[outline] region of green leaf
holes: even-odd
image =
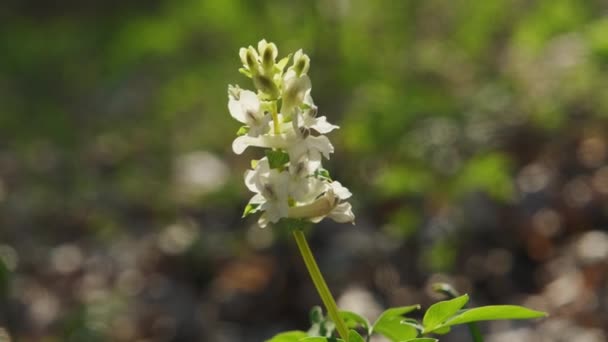
[[[347,327],[353,329],[351,328],[356,328],[359,326],[363,327],[369,334],[370,330],[370,325],[369,321],[365,318],[353,312],[349,311],[339,311],[339,313],[341,317],[344,321]]]
[[[289,163],[289,156],[286,152],[279,150],[266,150],[266,155],[268,159],[270,168],[275,169],[283,167],[288,161]]]
[[[293,54],[289,54],[289,55],[283,58],[276,63],[276,68],[277,66],[278,70],[282,72],[287,64],[292,55]]]
[[[238,130],[236,134],[237,136],[241,136],[246,135],[249,131],[249,126],[243,125]]]
[[[307,337],[302,339],[301,339],[297,342],[344,342],[344,340],[338,338],[328,337]]]
[[[266,342],[297,342],[303,338],[308,337],[307,333],[302,331],[290,331],[286,332],[280,333],[276,335],[269,340],[266,340]]]
[[[359,335],[359,333],[353,330],[349,330],[348,333],[348,342],[365,342],[365,341],[361,335]]]
[[[321,337],[331,337],[335,329],[335,323],[331,321],[328,317],[325,317],[323,313],[322,308],[318,306],[314,306],[311,310],[309,315],[311,323],[311,327],[308,331],[308,336]]]
[[[436,342],[440,341],[438,339],[423,337],[425,338],[416,338],[405,341],[403,342]]]
[[[389,309],[382,313],[378,319],[377,319],[372,328],[372,332],[378,333],[388,338],[392,341],[396,342],[410,339],[418,336],[418,332],[416,328],[408,324],[402,324],[403,317],[402,316],[414,310],[420,309],[420,305],[413,305],[411,306],[407,306]]]
[[[239,68],[238,71],[242,74],[249,78],[251,78],[252,77],[251,72],[247,69],[243,68]]]
[[[309,319],[312,324],[319,323],[323,322],[325,319],[322,309],[320,306],[314,306],[311,310],[309,314]]]
[[[242,218],[243,218],[258,211],[259,211],[259,206],[261,206],[257,203],[248,203],[245,208],[243,212]]]
[[[419,334],[424,330],[424,327],[415,319],[410,318],[406,318],[402,320],[401,321],[400,323],[404,325],[408,325],[412,327],[417,330]]]
[[[450,332],[451,330],[452,329],[448,326],[441,326],[441,327],[434,329],[433,333],[441,335],[444,335]]]
[[[384,311],[379,317],[374,324],[375,325],[380,321],[385,318],[400,316],[402,316],[408,313],[417,310],[421,309],[420,305],[416,304],[418,305],[405,306],[401,307],[390,308]]]
[[[440,326],[444,322],[455,314],[467,303],[469,299],[468,295],[465,295],[449,300],[436,303],[431,306],[426,312],[423,319],[424,333],[432,332]]]
[[[468,323],[472,322],[492,320],[530,319],[537,318],[546,317],[547,313],[529,309],[521,306],[509,305],[494,305],[492,306],[486,306],[469,309],[461,311],[455,316],[443,323],[440,327],[449,327],[455,325]]]
[[[331,182],[331,177],[329,171],[323,168],[319,168],[314,172],[314,176],[318,178],[330,180]]]

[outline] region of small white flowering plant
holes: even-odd
[[[322,159],[328,159],[335,149],[325,135],[339,127],[329,123],[325,116],[319,116],[311,95],[311,82],[308,74],[310,58],[300,50],[294,54],[293,64],[285,70],[291,55],[276,62],[278,52],[275,44],[261,40],[257,50],[252,47],[240,49],[240,55],[243,66],[240,71],[252,79],[258,91],[244,90],[237,86],[229,86],[228,93],[230,115],[244,125],[239,130],[232,146],[235,153],[240,154],[251,146],[265,149],[265,157],[252,161],[252,169],[245,172],[245,183],[254,194],[246,208],[244,215],[261,212],[258,223],[261,227],[288,218],[317,222],[327,217],[339,222],[355,222],[351,206],[346,200],[351,196],[350,191],[337,181],[331,179],[328,171],[322,167]]]
[[[354,223],[355,219],[349,199],[353,194],[339,182],[331,178],[329,171],[323,168],[322,162],[335,151],[326,135],[339,127],[330,123],[325,116],[320,116],[311,94],[312,86],[309,76],[310,57],[300,50],[277,61],[278,49],[274,43],[263,40],[255,47],[240,48],[239,54],[242,64],[239,71],[253,81],[256,91],[248,90],[232,85],[228,86],[228,108],[231,116],[242,124],[232,145],[235,154],[242,154],[248,147],[261,148],[264,152],[260,159],[251,160],[251,169],[245,171],[244,180],[247,187],[253,194],[242,216],[257,214],[259,227],[281,223],[291,229],[310,275],[329,316],[325,318],[320,308],[316,307],[311,311],[311,328],[307,331],[291,331],[279,334],[267,341],[274,342],[297,342],[339,341],[356,342],[368,341],[372,335],[379,334],[394,342],[422,342],[439,341],[434,336],[445,334],[455,325],[468,324],[474,342],[484,341],[474,322],[501,319],[524,319],[544,317],[545,313],[511,305],[501,305],[464,309],[469,299],[467,295],[460,295],[446,284],[436,285],[436,291],[449,295],[451,299],[434,304],[426,311],[421,322],[404,316],[421,308],[415,305],[387,309],[372,325],[357,313],[339,310],[320,271],[304,235],[302,227],[329,218],[339,223]]]

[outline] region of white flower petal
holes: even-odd
[[[258,221],[258,225],[262,228],[266,228],[269,222],[269,221],[265,213],[262,213],[259,218]]]
[[[263,39],[258,42],[258,50],[261,55],[263,53],[266,46],[267,45],[268,45],[267,41],[264,39]]]
[[[228,104],[228,108],[231,115],[234,118],[238,121],[242,123],[246,123],[245,115],[242,107],[240,101],[234,99],[230,99]]]
[[[329,159],[329,154],[334,152],[334,148],[327,137],[323,136],[319,136],[315,137],[313,136],[309,136],[304,140],[306,140],[310,150],[315,150],[320,152],[327,159]]]
[[[263,135],[255,137],[250,136],[246,135],[237,137],[233,142],[232,147],[235,154],[242,154],[248,146],[253,146],[267,148],[279,148],[284,149],[291,144],[293,138],[291,135],[283,134],[278,135]]]
[[[243,47],[239,49],[239,54],[242,64],[245,66],[247,66],[247,61],[246,59],[247,49]]]
[[[288,152],[291,160],[297,161],[301,161],[304,155],[308,159],[309,165],[309,169],[315,170],[320,166],[321,160],[321,155],[325,156],[328,160],[330,153],[334,153],[334,148],[327,137],[323,136],[310,136],[299,140],[288,147]]]
[[[245,183],[248,189],[253,192],[259,192],[256,185],[256,172],[253,170],[246,170],[244,176]]]
[[[352,193],[338,181],[333,181],[330,185],[332,190],[334,193],[338,198],[343,200],[348,198],[352,196]]]
[[[261,193],[264,183],[270,175],[270,171],[268,159],[264,157],[257,162],[255,169],[245,171],[244,180],[245,178],[245,183],[249,190],[256,193]]]
[[[277,223],[280,219],[288,216],[288,212],[289,208],[287,201],[280,202],[278,201],[268,201],[261,204],[261,209],[265,211],[268,221],[273,223]]]
[[[257,96],[253,91],[247,90],[242,90],[240,93],[240,101],[244,109],[249,109],[253,110],[257,112],[259,111],[260,103],[260,102]]]
[[[257,142],[258,138],[253,137],[245,135],[243,136],[238,137],[233,141],[232,146],[233,152],[238,155],[242,154],[245,150],[248,147],[253,145]]]
[[[249,204],[261,204],[265,202],[266,200],[261,194],[257,193],[250,199]]]
[[[281,109],[281,112],[288,117],[291,117],[293,109],[303,103],[306,93],[310,91],[311,87],[311,83],[310,79],[306,74],[296,78],[295,73],[287,72],[288,76],[285,78],[283,84],[283,101]]]
[[[311,95],[311,90],[309,89],[306,93],[304,98],[303,103],[307,105],[308,107],[312,108],[316,108],[316,106]]]
[[[335,129],[339,129],[339,126],[334,125],[329,123],[324,115],[320,117],[311,119],[312,123],[309,127],[313,129],[322,134],[325,134],[330,132],[334,130]]]
[[[355,217],[353,213],[351,204],[347,202],[343,202],[334,207],[334,209],[326,216],[339,223],[348,223],[350,222],[354,224]]]

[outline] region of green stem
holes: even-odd
[[[338,311],[337,305],[323,277],[311,251],[304,234],[300,229],[294,229],[293,234],[306,266],[314,284],[325,306],[329,316],[336,325],[337,330],[340,336],[344,341],[348,342],[348,330]]]
[[[471,335],[474,342],[484,342],[483,337],[477,325],[473,322],[474,323],[468,323],[468,327]]]
[[[273,130],[275,135],[281,134],[280,133],[280,123],[278,118],[277,101],[273,101],[272,103],[272,107],[271,114],[273,121]]]

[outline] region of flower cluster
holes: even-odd
[[[351,206],[346,200],[352,195],[348,189],[330,178],[329,172],[322,167],[322,158],[329,158],[334,149],[328,138],[324,135],[339,127],[329,123],[325,116],[317,116],[317,109],[311,96],[311,81],[307,74],[310,64],[310,58],[300,50],[293,55],[293,64],[287,68],[291,54],[277,62],[278,51],[276,45],[263,40],[258,43],[257,51],[254,47],[241,48],[239,53],[243,66],[239,71],[253,80],[257,93],[230,85],[228,89],[228,106],[231,116],[243,124],[239,130],[232,146],[235,154],[241,154],[250,146],[265,148],[265,157],[252,161],[252,169],[245,171],[245,183],[254,194],[245,210],[244,216],[257,212],[262,212],[258,222],[262,228],[269,223],[275,223],[284,218],[302,219],[317,222],[328,216],[338,222],[355,222]]]

